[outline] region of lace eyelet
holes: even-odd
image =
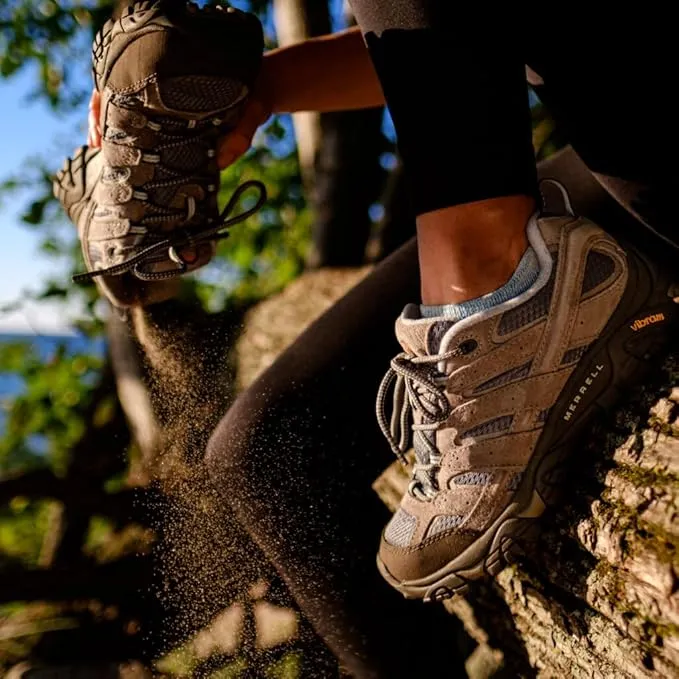
[[[469,339],[462,342],[458,347],[458,348],[462,355],[467,355],[475,351],[478,347],[478,342],[474,339]]]

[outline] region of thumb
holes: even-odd
[[[88,144],[90,147],[97,148],[101,147],[100,111],[101,99],[99,91],[94,90],[89,103],[88,120]]]
[[[254,136],[259,126],[267,120],[268,116],[263,105],[257,100],[253,99],[248,104],[242,116],[237,124],[221,141],[219,145],[217,159],[220,169],[224,169],[234,162],[250,148]]]

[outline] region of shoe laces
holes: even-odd
[[[471,353],[476,346],[475,340],[467,340],[454,349],[436,355],[416,356],[403,352],[393,358],[378,390],[376,408],[378,423],[393,452],[402,463],[408,464],[406,456],[411,439],[416,453],[416,461],[413,467],[411,480],[408,487],[408,493],[420,501],[431,501],[439,491],[437,477],[441,462],[441,453],[435,443],[435,433],[450,415],[451,407],[446,392],[447,375],[438,371],[434,365]],[[389,392],[393,388],[391,417],[387,417],[387,404]],[[413,411],[420,412],[420,423],[414,423]]]
[[[149,245],[119,264],[75,275],[72,280],[76,283],[86,282],[100,276],[114,276],[129,273],[144,281],[158,281],[177,277],[187,272],[188,264],[181,255],[181,249],[228,237],[228,228],[249,218],[263,206],[266,200],[266,189],[261,181],[249,180],[238,187],[225,207],[217,217],[205,215],[202,219],[206,225],[200,229],[193,225],[175,229],[166,236]],[[224,121],[216,117],[206,121],[177,121],[170,119],[146,120],[145,126],[157,133],[159,143],[155,145],[153,153],[145,152],[140,156],[143,162],[157,165],[163,172],[165,179],[148,182],[144,187],[144,191],[135,190],[132,197],[145,203],[151,214],[145,217],[142,224],[131,225],[129,231],[145,237],[156,235],[146,227],[151,224],[162,224],[168,220],[180,218],[183,224],[187,224],[200,218],[195,197],[187,197],[186,209],[175,209],[150,202],[148,192],[157,189],[170,189],[195,184],[206,187],[208,196],[217,190],[213,175],[203,176],[169,167],[162,163],[162,152],[183,147],[193,147],[204,139],[216,136]],[[252,207],[230,217],[243,194],[253,188],[260,194]],[[151,261],[156,262],[164,258],[159,256],[163,252],[178,266],[164,271],[153,271],[144,266]],[[128,139],[128,135],[122,131],[113,130],[107,141],[114,143]],[[116,104],[131,108],[135,102],[119,99]],[[217,152],[210,147],[205,154],[208,159],[214,158]]]
[[[252,180],[243,183],[238,187],[221,213],[216,224],[197,229],[177,229],[161,240],[145,248],[122,263],[113,266],[75,275],[72,280],[76,283],[85,282],[101,276],[114,276],[129,272],[144,281],[156,281],[170,279],[186,273],[188,269],[187,263],[182,257],[180,251],[187,247],[194,247],[201,243],[220,240],[228,237],[228,230],[231,226],[244,221],[257,212],[263,205],[266,200],[266,189],[261,181]],[[150,260],[157,261],[157,254],[167,250],[167,256],[178,265],[167,271],[155,272],[144,269],[142,265]],[[233,216],[229,216],[233,211],[244,193],[251,189],[255,189],[260,193],[253,206]]]

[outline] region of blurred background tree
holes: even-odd
[[[232,232],[209,267],[184,282],[181,299],[137,315],[128,324],[111,315],[92,287],[73,287],[69,276],[83,267],[75,231],[51,196],[51,176],[58,166],[53,157],[33,158],[1,182],[0,198],[7,202],[29,194],[21,219],[39,235],[41,255],[63,263],[63,275],[44,280],[31,298],[81,309],[73,323],[79,339],[21,338],[0,343],[0,375],[17,381],[0,414],[0,671],[26,660],[45,665],[90,667],[90,676],[117,676],[118,663],[127,663],[128,677],[152,669],[167,676],[331,676],[339,671],[255,548],[232,520],[215,518],[199,462],[206,439],[232,398],[234,378],[227,356],[246,308],[283,288],[307,268],[360,267],[388,255],[414,234],[390,122],[382,107],[364,111],[275,117],[261,130],[250,153],[222,174],[222,203],[242,180],[260,179],[270,195],[266,207]],[[0,78],[10,79],[27,70],[37,75],[31,99],[47,102],[55,114],[84,109],[91,85],[88,73],[91,38],[115,8],[113,0],[0,0]],[[257,12],[265,27],[268,48],[350,26],[352,19],[345,6],[336,0],[246,0],[232,4]],[[292,611],[287,636],[263,646],[257,622],[262,609],[273,615]],[[536,150],[552,148],[555,129],[535,101]],[[227,619],[235,641],[209,647],[211,628]],[[192,553],[178,550],[187,529],[192,532]],[[80,129],[62,147],[65,155],[82,140]],[[228,548],[213,554],[216,534]],[[201,593],[207,580],[211,586],[209,598]],[[25,298],[4,309],[21,308]]]

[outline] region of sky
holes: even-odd
[[[84,141],[86,110],[66,116],[57,116],[43,101],[28,101],[28,96],[37,81],[36,72],[27,70],[8,80],[0,80],[0,125],[2,144],[0,156],[0,182],[16,171],[27,157],[37,154],[45,154],[54,158],[52,164],[57,170],[67,149],[73,149]],[[0,232],[4,238],[0,263],[0,307],[25,296],[25,291],[38,288],[41,280],[59,270],[53,261],[38,252],[38,236],[20,222],[19,215],[28,200],[25,194],[0,201]],[[69,325],[62,306],[26,304],[22,311],[10,314],[0,313],[0,332],[37,332],[44,334],[68,331]]]

